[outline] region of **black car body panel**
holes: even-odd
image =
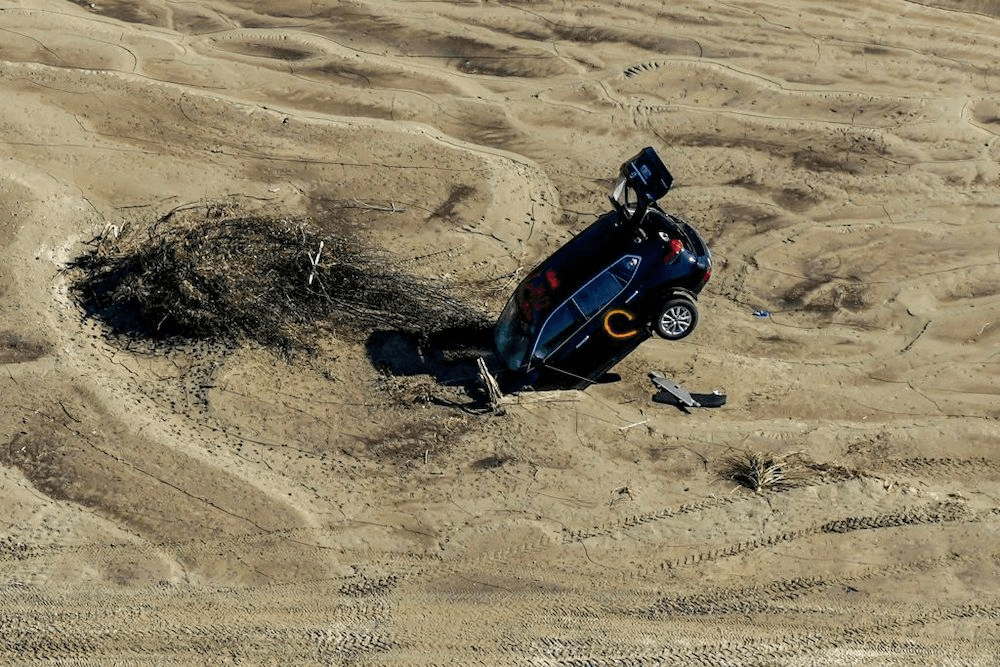
[[[541,263],[518,285],[493,329],[497,354],[502,366],[501,381],[508,389],[557,386],[583,388],[595,382],[651,335],[664,303],[689,305],[695,314],[692,330],[698,318],[693,303],[711,274],[711,255],[701,236],[691,225],[659,209],[647,186],[660,197],[673,180],[650,147],[622,166],[622,176],[612,200],[616,209],[603,215]],[[636,190],[634,203],[621,193]]]

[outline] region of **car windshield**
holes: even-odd
[[[521,308],[523,301],[516,295],[508,301],[497,323],[495,330],[495,339],[497,350],[502,361],[509,369],[515,369],[522,366],[526,363],[526,358],[534,341],[534,332],[530,322],[526,320]]]
[[[503,311],[495,329],[495,340],[497,349],[505,365],[512,370],[527,364],[529,355],[539,331],[545,320],[546,315],[558,297],[561,279],[552,268],[536,271],[521,283]]]

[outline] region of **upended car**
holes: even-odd
[[[700,321],[696,300],[711,276],[712,260],[708,246],[693,225],[660,209],[657,201],[668,192],[674,179],[652,147],[647,147],[620,166],[620,176],[610,198],[614,210],[604,214],[533,269],[514,291],[494,327],[494,344],[500,367],[498,379],[504,391],[551,388],[584,388],[607,378],[609,370],[654,334],[674,342],[691,334]]]

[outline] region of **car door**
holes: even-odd
[[[578,380],[593,380],[630,352],[650,335],[638,315],[630,309],[629,303],[636,290],[632,282],[638,270],[640,259],[637,255],[626,255],[592,278],[553,313],[543,329],[535,357],[543,357],[546,368]]]

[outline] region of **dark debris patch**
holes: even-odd
[[[48,343],[23,336],[19,332],[0,330],[0,364],[16,363],[36,360],[46,355],[52,347]]]
[[[85,315],[103,322],[111,338],[125,338],[125,342],[144,341],[155,347],[206,339],[231,344],[250,342],[285,352],[316,350],[316,336],[324,330],[346,340],[363,340],[372,330],[388,328],[423,333],[454,327],[482,325],[483,316],[450,294],[446,287],[396,269],[394,259],[371,248],[350,233],[322,230],[309,218],[242,212],[237,204],[182,206],[147,224],[133,223],[103,231],[69,266],[73,274],[72,290]]]

